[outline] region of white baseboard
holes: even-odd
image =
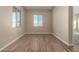
[[[68,46],[73,46],[73,44],[70,44],[62,39],[60,37],[53,33],[50,33],[57,38],[62,42]]]
[[[36,33],[24,33],[27,34],[51,34],[51,32],[44,32],[38,33],[40,32]]]
[[[0,49],[0,51],[1,51],[13,43],[24,35],[23,33],[22,35],[21,35],[15,39],[4,46]]]

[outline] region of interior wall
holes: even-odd
[[[13,40],[16,39],[16,38],[24,33],[39,33],[37,34],[44,33],[45,34],[53,32],[51,33],[53,33],[64,41],[67,41],[65,42],[70,43],[71,40],[70,39],[71,35],[70,37],[70,33],[71,29],[70,31],[71,26],[70,23],[71,25],[70,20],[70,15],[73,14],[68,11],[71,11],[69,7],[67,6],[63,7],[65,6],[59,7],[54,7],[52,10],[52,12],[49,10],[26,10],[21,7],[16,7],[19,8],[21,11],[21,17],[22,15],[21,20],[21,27],[16,28],[12,28],[11,15],[12,11],[12,7],[10,6],[3,6],[5,7],[0,7],[0,17],[1,15],[0,20],[0,48],[1,48]],[[34,27],[33,24],[33,16],[34,14],[41,15],[43,15],[44,16],[43,21],[43,27]],[[51,18],[51,13],[52,13],[52,17]]]
[[[30,34],[28,33],[33,34],[47,34],[51,32],[51,11],[50,10],[42,9],[43,10],[39,9],[41,10],[37,9],[33,10],[35,9],[31,10],[33,9],[30,10],[30,9],[26,11],[26,15],[25,24],[25,33]],[[41,27],[34,27],[33,24],[33,15],[43,15],[43,26]]]
[[[79,6],[74,6],[73,9],[73,22],[76,21],[76,29],[73,29],[74,34],[75,33],[79,33],[79,19],[78,21],[79,17]]]
[[[58,6],[58,7],[54,7],[54,9],[52,10],[52,33],[57,36],[60,39],[64,42],[66,43],[71,43],[71,39],[73,39],[71,37],[72,36],[72,33],[70,31],[73,31],[71,30],[72,29],[71,27],[73,25],[70,23],[71,22],[71,19],[72,17],[70,17],[72,15],[70,14],[70,7],[67,6]],[[70,28],[71,28],[71,29]],[[71,34],[70,33],[71,33]]]
[[[16,7],[19,8],[21,11],[21,17],[22,15],[21,20],[21,27],[16,28],[12,28],[12,23],[11,18],[12,20],[11,16],[12,17],[11,15],[12,11],[12,7],[10,6],[0,6],[0,48],[1,48],[7,44],[14,40],[18,37],[23,34],[24,30],[24,26],[23,28],[24,24],[23,25],[24,20],[24,9],[21,7]]]
[[[79,6],[73,6],[73,22],[76,21],[76,25],[75,23],[76,26],[78,26],[76,30],[73,29],[73,44],[75,45],[79,45]],[[74,26],[74,25],[73,25],[73,26]]]

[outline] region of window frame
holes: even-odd
[[[17,8],[16,12],[17,10],[20,14],[19,19],[19,26],[17,25],[18,23],[18,19],[16,19],[17,23],[16,24],[17,27],[21,27],[21,12],[17,7],[16,10]],[[17,12],[15,13],[17,14]],[[19,16],[15,16],[17,17]]]
[[[37,15],[35,14],[33,15],[33,25],[34,27],[42,27],[43,26],[43,15]],[[37,25],[35,24],[35,16],[38,16],[36,17],[37,19],[36,21],[37,21]],[[40,16],[42,17],[41,22],[40,22]],[[41,23],[41,24],[40,24]]]
[[[13,7],[13,9],[12,9],[12,26],[13,28],[21,27],[21,11],[18,9],[19,8]],[[13,27],[13,12],[15,12],[15,16],[17,17],[15,19],[17,21],[15,22],[16,24],[15,24],[15,27]],[[18,12],[20,13],[20,16],[18,16],[18,14],[17,14]],[[18,19],[19,19],[19,26],[18,26]],[[18,18],[18,17],[20,17]]]

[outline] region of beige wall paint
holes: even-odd
[[[21,7],[16,7],[21,9],[22,18],[20,19],[22,19],[21,22],[21,27],[17,28],[12,28],[11,17],[12,7],[6,6],[7,7],[3,6],[5,7],[0,7],[0,48],[1,48],[13,40],[17,39],[16,38],[24,33],[39,33],[37,34],[44,33],[51,33],[51,32],[55,34],[63,40],[69,43],[71,43],[72,39],[71,41],[72,34],[71,36],[72,33],[70,32],[72,32],[70,28],[71,28],[72,24],[71,25],[72,21],[71,23],[72,18],[71,20],[72,16],[70,15],[72,15],[71,8],[70,8],[66,6],[64,7],[65,6],[61,7],[62,6],[58,7],[54,7],[52,10],[52,12],[49,10],[44,10],[46,9],[42,10],[41,9],[39,10],[26,10]],[[33,14],[43,15],[44,16],[43,23],[43,27],[33,27]]]
[[[18,36],[22,35],[24,31],[24,27],[22,26],[24,26],[23,21],[24,23],[24,9],[21,7],[16,7],[19,8],[21,11],[21,15],[22,13],[21,17],[22,15],[21,20],[22,18],[21,23],[21,27],[16,28],[12,28],[11,15],[12,11],[12,7],[7,6],[3,6],[1,7],[0,5],[0,48],[1,48],[13,40],[15,40]]]
[[[36,9],[38,10],[27,10],[26,13],[25,26],[25,33],[34,33],[34,34],[36,33],[40,34],[41,33],[50,33],[51,31],[51,11],[49,10],[44,10],[46,9],[40,10]],[[33,15],[43,15],[43,27],[34,27],[33,24]]]
[[[52,30],[53,28],[52,32],[56,35],[63,40],[68,43],[70,42],[69,39],[69,7],[67,6],[58,6],[60,7],[55,7],[52,11]]]

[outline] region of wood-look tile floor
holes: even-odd
[[[44,35],[38,34],[36,35],[25,35],[21,38],[6,48],[1,52],[66,52],[66,51],[62,45],[58,40],[55,39],[58,39],[51,35],[46,35],[42,34]]]

